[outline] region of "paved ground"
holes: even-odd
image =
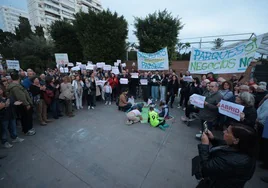
[[[69,118],[65,117],[48,125],[47,127],[35,126],[37,133],[34,137],[25,137],[25,142],[15,145],[12,149],[6,150],[10,156],[0,161],[0,188],[11,188],[15,187],[24,188],[87,188],[85,187],[95,188],[191,188],[196,186],[197,182],[191,175],[191,160],[197,153],[197,147],[198,141],[193,138],[198,129],[197,125],[187,127],[178,120],[183,111],[173,108],[171,114],[176,116],[174,121],[168,123],[172,126],[165,132],[157,128],[152,128],[145,124],[139,124],[128,126],[124,125],[125,117],[124,112],[119,112],[114,105],[106,107],[99,104],[94,111],[85,109],[78,112],[74,118]],[[260,182],[259,177],[265,173],[257,168],[254,178],[247,184],[247,188],[255,187],[262,188],[267,187],[267,184]]]

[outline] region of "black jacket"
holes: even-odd
[[[255,169],[256,159],[246,154],[240,152],[229,146],[223,146],[225,145],[220,146],[220,141],[216,139],[211,141],[213,146],[211,150],[210,150],[208,145],[199,144],[198,146],[200,161],[200,168],[203,178],[207,179],[209,184],[205,187],[212,188],[243,188],[246,182],[251,179],[254,173]]]
[[[169,91],[171,95],[173,95],[178,94],[178,90],[179,86],[177,79],[174,83],[173,80],[171,80],[168,82],[167,91],[168,93]]]

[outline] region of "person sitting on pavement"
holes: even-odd
[[[140,122],[142,120],[142,116],[140,111],[136,108],[134,108],[134,109],[127,113],[127,117],[128,119],[126,123],[127,124],[129,125],[132,124]]]
[[[231,124],[224,132],[223,140],[216,139],[212,133],[208,129],[207,133],[203,132],[201,140],[201,144],[198,145],[199,157],[199,162],[195,164],[198,168],[194,167],[193,169],[197,169],[194,173],[198,179],[202,179],[197,187],[237,188],[243,188],[247,181],[251,179],[254,173],[256,164],[256,152],[257,136],[256,131],[252,128],[248,126],[241,124]],[[210,144],[212,144],[212,148],[210,148]]]
[[[118,105],[120,109],[123,109],[121,110],[125,112],[127,111],[131,108],[132,104],[127,102],[127,98],[128,90],[124,90],[120,96],[119,99],[119,105]]]
[[[162,118],[167,119],[169,116],[169,108],[167,104],[163,101],[161,101],[159,105],[161,109],[159,115],[158,113],[159,117],[164,117]]]
[[[149,110],[148,121],[152,127],[158,127],[162,130],[165,130],[168,126],[169,125],[165,124],[165,120],[164,119],[162,120],[159,119],[158,113],[154,111],[154,107],[150,107]]]

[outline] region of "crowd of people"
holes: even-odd
[[[216,185],[222,183],[217,175],[225,174],[240,188],[253,174],[254,162],[253,155],[263,161],[263,167],[268,169],[267,139],[262,138],[263,127],[267,124],[268,108],[267,82],[258,82],[253,78],[248,81],[243,81],[243,77],[239,78],[235,75],[229,80],[220,77],[216,78],[212,72],[201,76],[192,76],[189,72],[176,74],[173,70],[163,72],[155,71],[140,72],[119,67],[120,74],[116,75],[110,71],[99,69],[92,71],[83,70],[69,73],[60,73],[58,69],[47,69],[44,74],[37,75],[32,69],[8,72],[0,71],[0,114],[2,143],[5,148],[11,148],[13,143],[22,142],[24,139],[18,137],[17,124],[21,125],[23,133],[28,136],[32,136],[36,134],[33,124],[33,114],[37,115],[40,126],[45,126],[49,123],[65,115],[71,118],[74,114],[74,109],[79,110],[86,106],[88,110],[96,108],[97,101],[104,101],[106,105],[117,104],[119,110],[127,112],[128,124],[132,124],[142,120],[141,112],[142,106],[133,106],[130,100],[140,98],[150,105],[160,103],[161,113],[157,113],[151,105],[149,109],[149,117],[148,122],[154,127],[164,129],[168,127],[165,123],[165,119],[169,114],[169,108],[174,108],[175,97],[179,96],[178,108],[184,110],[185,116],[181,117],[182,121],[189,122],[194,120],[192,114],[196,114],[201,121],[201,133],[196,135],[203,142],[199,147],[201,163],[202,178],[209,178]],[[216,142],[211,131],[226,128],[224,135],[225,144],[231,147],[223,152],[240,152],[248,157],[246,164],[236,163],[241,158],[234,156],[230,156],[230,165],[234,168],[243,168],[248,172],[241,171],[241,177],[244,173],[249,173],[241,179],[233,179],[227,175],[233,168],[224,170],[219,167],[219,163],[211,161],[208,145]],[[218,113],[219,104],[222,99],[231,102],[239,104],[244,106],[244,110],[240,115],[241,122],[236,121]],[[206,96],[204,108],[197,108],[189,103],[190,96],[194,94]],[[252,147],[259,148],[259,152],[251,153]],[[127,79],[128,83],[120,83],[121,78]],[[133,77],[131,73],[138,73],[139,77]],[[8,132],[11,136],[12,145],[9,141]],[[246,138],[251,139],[249,144]],[[245,146],[249,152],[245,152]],[[141,80],[145,80],[144,85]],[[159,120],[159,116],[164,118]],[[228,166],[229,163],[222,166]]]

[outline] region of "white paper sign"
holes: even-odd
[[[119,63],[115,62],[114,61],[114,66],[117,67],[119,66]]]
[[[81,64],[80,67],[81,70],[86,70],[86,65],[85,64]]]
[[[68,63],[68,67],[73,67],[75,65],[72,63]]]
[[[103,68],[105,64],[104,62],[101,62],[96,64],[97,66],[97,68]]]
[[[20,69],[20,65],[18,60],[6,60],[7,68],[10,69],[14,69],[19,71]]]
[[[126,78],[120,78],[120,84],[128,84],[128,79]]]
[[[219,113],[220,113],[227,116],[232,118],[238,121],[240,121],[240,115],[242,111],[243,113],[244,107],[245,106],[240,105],[230,102],[223,100],[220,101]]]
[[[120,64],[121,62],[121,60],[117,60],[117,63]]]
[[[76,62],[76,66],[79,66],[83,63],[80,62]]]
[[[101,80],[97,80],[96,83],[96,85],[103,86],[106,81]]]
[[[195,106],[200,108],[204,108],[204,104],[206,97],[200,95],[194,94],[192,95],[191,95],[189,100],[191,104]]]
[[[120,65],[123,67],[126,67],[126,63],[124,63]]]
[[[103,70],[105,70],[110,71],[112,68],[112,66],[110,65],[104,65]]]
[[[70,70],[75,71],[79,71],[80,69],[80,67],[78,66],[74,67]]]
[[[131,78],[139,78],[139,73],[131,73]]]
[[[93,64],[91,61],[89,61],[88,60],[87,65]]]
[[[146,79],[141,79],[140,82],[141,85],[148,85],[148,80]]]
[[[183,76],[183,80],[187,82],[192,82],[193,80],[192,76]]]
[[[66,68],[60,67],[60,73],[68,73],[69,72],[68,68]]]
[[[86,68],[86,70],[94,70],[94,65],[87,65]]]
[[[117,76],[119,74],[119,70],[118,67],[112,67],[112,73],[116,74]]]
[[[64,73],[68,73],[69,71],[70,70],[66,67],[65,69],[64,67]]]
[[[68,56],[68,54],[66,53],[56,53],[55,56],[56,61],[57,65],[65,65],[69,63]]]

